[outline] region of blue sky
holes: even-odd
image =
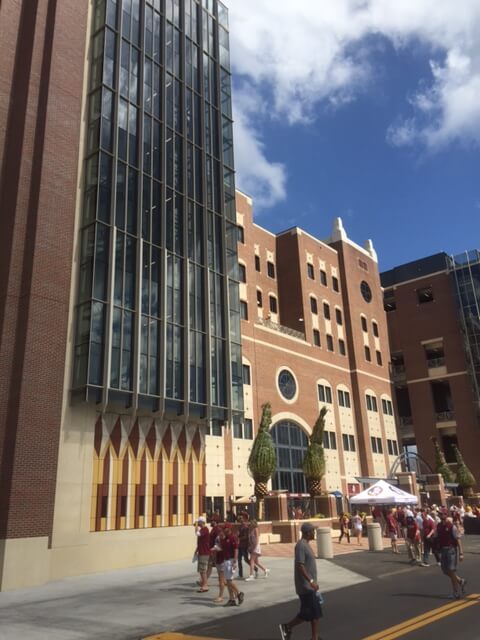
[[[480,46],[475,35],[480,27],[480,3],[469,0],[407,0],[393,4],[388,0],[297,0],[296,4],[269,0],[230,0],[230,25],[235,94],[237,187],[253,195],[257,223],[275,232],[296,225],[321,238],[329,236],[334,216],[341,216],[349,237],[361,244],[369,237],[373,240],[382,270],[443,250],[453,253],[480,246]]]

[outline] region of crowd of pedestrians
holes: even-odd
[[[466,580],[457,575],[457,563],[463,561],[463,549],[461,539],[464,517],[479,517],[480,513],[477,507],[467,508],[452,506],[449,511],[446,507],[439,507],[434,505],[411,509],[408,505],[384,510],[376,506],[372,512],[375,521],[380,523],[386,536],[391,540],[392,553],[400,554],[399,541],[403,539],[410,564],[425,567],[430,566],[430,560],[433,556],[435,562],[450,579],[453,592],[452,597],[461,599],[465,594]]]
[[[464,519],[470,517],[480,517],[480,510],[476,507],[456,507],[446,508],[433,505],[420,508],[402,506],[395,508],[375,507],[372,511],[373,519],[380,524],[384,533],[390,540],[393,554],[401,554],[401,541],[405,546],[409,561],[413,565],[428,567],[432,558],[450,580],[452,587],[452,597],[458,599],[465,596],[466,580],[457,574],[457,563],[463,561],[463,550],[461,538]],[[238,606],[243,603],[245,595],[236,584],[236,578],[247,582],[255,580],[260,576],[268,577],[269,569],[262,564],[259,528],[257,523],[246,511],[239,513],[236,525],[229,521],[221,523],[218,515],[214,514],[209,520],[210,529],[205,518],[200,516],[195,524],[196,542],[195,557],[199,579],[197,583],[199,593],[208,592],[211,575],[215,568],[218,578],[218,594],[212,602],[229,606]],[[301,538],[295,546],[294,579],[296,592],[300,601],[299,612],[288,622],[280,624],[281,640],[290,640],[294,628],[304,622],[310,623],[312,640],[317,640],[323,600],[318,586],[316,559],[309,543],[315,536],[314,526],[306,521],[301,528]],[[357,538],[357,543],[361,544],[362,531],[365,524],[365,515],[356,511],[353,516],[343,512],[339,517],[340,541],[345,537],[350,544],[350,534]],[[229,598],[224,602],[225,590]]]
[[[234,530],[232,521],[220,522],[219,514],[215,514],[210,519],[210,530],[204,517],[198,518],[195,524],[196,544],[194,555],[194,559],[197,563],[197,570],[199,577],[197,584],[199,593],[205,593],[210,590],[209,581],[214,568],[217,574],[219,592],[212,602],[229,606],[237,606],[243,603],[245,595],[237,586],[235,579],[249,581],[257,579],[261,570],[263,577],[268,578],[269,570],[260,562],[261,554],[260,535],[257,521],[249,518],[248,512],[241,512],[237,518],[238,525]],[[249,575],[244,577],[244,561],[248,567]],[[228,601],[224,603],[225,587],[228,593]]]

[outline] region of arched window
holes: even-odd
[[[293,493],[307,493],[305,477],[302,468],[303,459],[308,446],[308,440],[306,434],[298,425],[291,421],[286,420],[278,423],[271,429],[271,435],[275,444],[277,459],[277,468],[276,473],[272,480],[272,488],[275,490],[283,489]]]

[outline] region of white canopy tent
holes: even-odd
[[[392,505],[415,504],[419,501],[415,495],[408,493],[389,483],[383,480],[379,480],[369,488],[358,494],[350,498],[350,504],[359,505],[359,504],[382,505]]]

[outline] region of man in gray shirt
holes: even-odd
[[[306,521],[301,528],[302,537],[295,546],[295,560],[294,571],[295,589],[300,601],[300,611],[290,622],[279,625],[282,640],[290,640],[293,627],[305,622],[311,622],[311,640],[320,640],[318,635],[319,619],[322,615],[322,609],[320,599],[319,586],[317,582],[317,570],[315,557],[310,547],[309,542],[314,539],[315,534],[313,525]]]

